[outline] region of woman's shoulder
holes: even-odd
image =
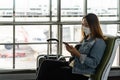
[[[105,39],[100,38],[96,38],[96,43],[101,44],[107,45],[106,44],[104,40]]]

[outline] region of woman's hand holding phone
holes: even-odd
[[[77,49],[76,51],[76,47],[75,49],[72,45],[70,45],[66,42],[62,42],[65,44],[67,51],[68,51],[72,54],[70,55],[75,55],[79,57],[80,55],[80,54]]]

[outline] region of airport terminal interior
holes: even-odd
[[[65,48],[63,42],[67,42],[72,45],[75,45],[82,39],[81,35],[81,28],[82,24],[81,23],[83,16],[89,13],[93,13],[97,15],[99,19],[101,28],[105,36],[110,36],[115,37],[117,38],[115,42],[115,50],[113,47],[113,52],[114,58],[113,56],[110,65],[111,65],[108,72],[108,75],[106,75],[106,79],[107,80],[120,80],[120,46],[119,48],[120,42],[120,0],[0,0],[0,80],[35,80],[36,78],[36,71],[39,65],[39,58],[44,56],[45,55],[54,55],[71,56]],[[53,39],[59,41],[53,41],[49,47],[48,39]],[[100,80],[105,80],[105,79],[97,79]],[[67,62],[68,58],[66,58]]]

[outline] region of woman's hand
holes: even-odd
[[[71,45],[65,45],[67,51],[71,53],[71,55],[75,56],[80,57],[80,52],[75,48]]]

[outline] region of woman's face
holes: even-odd
[[[90,34],[91,32],[88,24],[85,18],[84,20],[83,18],[82,23],[82,28],[86,36]]]
[[[86,19],[83,19],[82,22],[82,26],[90,28],[89,27],[89,26]]]

